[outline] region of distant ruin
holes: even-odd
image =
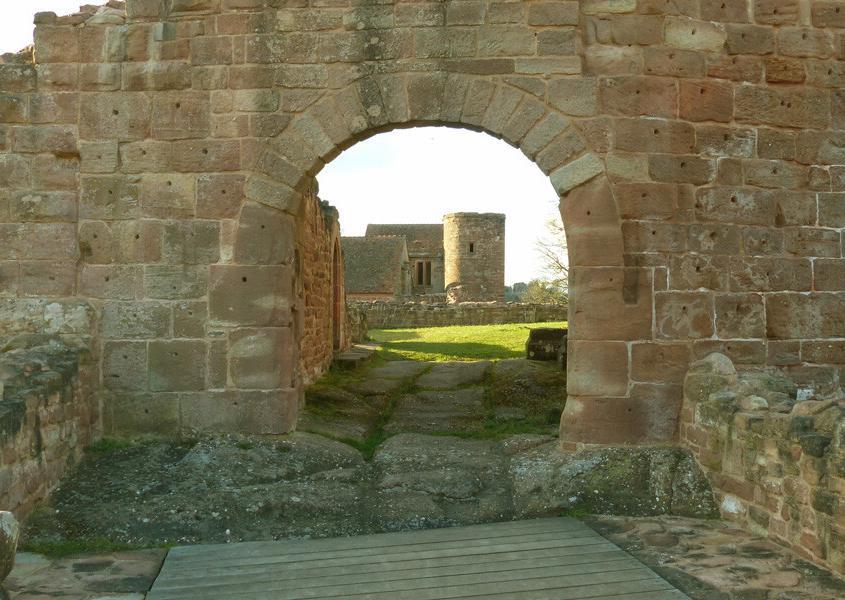
[[[445,215],[442,224],[369,224],[364,237],[342,237],[345,262],[345,275],[347,297],[351,300],[399,300],[415,298],[429,301],[446,300],[450,302],[479,302],[500,301],[504,300],[505,214],[454,213]]]

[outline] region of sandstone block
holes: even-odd
[[[714,161],[691,155],[677,155],[655,154],[649,156],[649,174],[656,181],[675,183],[689,183],[702,185],[712,180],[715,169]]]
[[[198,217],[212,219],[226,219],[236,217],[243,201],[245,180],[245,176],[237,174],[204,174],[197,177],[196,190],[196,213]]]
[[[102,321],[102,331],[105,339],[146,339],[162,337],[169,335],[171,312],[167,305],[157,302],[142,301],[128,302],[108,301],[103,304]]]
[[[169,221],[165,223],[163,230],[163,258],[167,263],[191,265],[195,264],[204,265],[215,263],[220,259],[220,223],[216,221],[189,220],[187,221]]]
[[[845,260],[838,258],[834,259],[819,259],[814,261],[814,289],[821,291],[836,291],[845,290]]]
[[[629,76],[631,77],[615,77],[603,79],[599,82],[599,96],[601,104],[603,110],[611,114],[638,116],[671,117],[675,116],[677,111],[678,92],[676,82],[670,79],[651,77]]]
[[[715,249],[715,255],[693,254],[671,256],[669,263],[669,289],[678,290],[693,290],[704,289],[727,291],[729,287],[728,259]]]
[[[731,121],[733,113],[733,90],[731,85],[722,82],[704,81],[680,81],[679,86],[679,102],[681,118],[692,121],[710,121],[727,122]]]
[[[839,337],[845,336],[845,294],[828,292],[805,294],[783,292],[769,295],[766,300],[767,337],[778,339],[803,339]]]
[[[300,404],[299,393],[291,388],[271,391],[223,392],[210,392],[194,394],[182,394],[180,400],[180,419],[185,433],[222,433],[234,431],[255,434],[283,434],[292,430],[295,423],[297,408]]]
[[[293,353],[293,336],[289,328],[263,328],[261,329],[239,329],[230,334],[228,356],[230,373],[234,386],[243,389],[276,389],[282,387],[290,387],[293,377],[294,358]]]
[[[295,244],[295,225],[294,218],[278,210],[253,203],[247,203],[243,207],[239,221],[235,247],[235,261],[241,264],[291,264],[294,258]]]
[[[40,260],[36,261],[20,261],[20,273],[17,279],[17,291],[20,296],[51,296],[58,297],[74,295],[76,284],[76,269],[77,265],[71,262],[57,262],[53,260]]]
[[[84,140],[99,140],[116,139],[120,141],[126,141],[143,139],[149,136],[151,103],[146,95],[133,92],[87,94],[80,107],[79,135]]]
[[[716,332],[720,338],[760,338],[765,337],[765,319],[763,297],[758,294],[717,294],[715,298]]]
[[[699,51],[670,48],[646,47],[643,51],[643,56],[646,75],[688,78],[701,78],[705,76],[706,63],[705,56]]]
[[[834,52],[832,33],[825,31],[809,28],[784,27],[779,30],[777,35],[778,47],[780,53],[787,56],[808,57],[827,58],[833,56]]]
[[[17,152],[28,153],[42,153],[71,154],[77,152],[77,143],[74,128],[70,126],[60,125],[40,125],[38,126],[23,126],[14,128],[14,139],[12,145],[12,149]]]
[[[560,167],[550,174],[550,178],[555,189],[560,196],[587,182],[599,175],[604,171],[604,164],[602,160],[599,156],[592,153],[588,153]]]
[[[637,8],[637,4],[636,0],[583,0],[580,3],[582,11],[587,14],[622,13],[634,12]]]
[[[122,89],[129,91],[154,90],[181,90],[191,87],[191,69],[189,64],[181,61],[167,61],[163,62],[122,63]]]
[[[632,380],[640,382],[663,382],[682,383],[692,358],[691,350],[688,344],[678,343],[668,343],[644,342],[631,345],[631,366]]]
[[[682,122],[651,118],[641,118],[637,119],[615,119],[615,147],[619,150],[634,152],[649,152],[679,154],[687,154],[693,151],[695,146],[695,130],[692,125]]]
[[[112,342],[104,342],[103,351],[102,374],[103,385],[110,390],[124,390],[141,391],[147,389],[147,341],[126,341]]]
[[[831,111],[830,97],[825,91],[814,89],[784,89],[784,90],[747,85],[742,85],[735,89],[735,115],[738,120],[790,127],[823,129],[829,124]]]
[[[656,292],[655,297],[655,313],[657,332],[658,337],[666,339],[690,339],[707,338],[714,334],[713,296],[709,293],[703,292]]]
[[[110,435],[138,435],[151,434],[159,436],[164,435],[179,435],[179,399],[177,394],[160,392],[153,394],[119,391],[106,394],[103,400],[103,413],[104,429]]]
[[[71,190],[75,189],[79,168],[79,163],[75,155],[67,155],[39,154],[34,159],[32,165],[32,186],[37,189],[48,190]]]
[[[131,300],[141,297],[141,292],[143,288],[143,272],[141,266],[87,265],[83,265],[80,277],[79,292],[83,295],[94,298],[122,300]]]
[[[178,172],[198,172],[237,171],[241,166],[240,142],[236,141],[224,140],[186,140],[173,143],[171,159],[172,168]]]
[[[810,291],[812,282],[812,269],[809,259],[794,258],[756,257],[752,258],[732,257],[730,269],[731,287],[732,291],[778,291],[783,290]]]
[[[81,218],[115,220],[136,218],[140,215],[139,188],[136,178],[121,176],[81,176],[80,205],[79,213]]]
[[[191,63],[198,66],[207,65],[225,65],[232,64],[233,60],[233,53],[232,38],[227,36],[214,37],[210,36],[203,36],[192,39],[190,43],[190,51]]]
[[[184,91],[166,94],[156,94],[152,106],[151,131],[153,137],[157,139],[170,140],[207,137],[210,129],[210,107],[208,94],[201,92],[189,92]]]
[[[206,336],[206,323],[208,319],[207,303],[203,301],[181,301],[173,304],[173,337],[200,338]],[[214,342],[211,342],[209,353],[209,362],[211,362],[211,356]]]
[[[69,63],[80,62],[79,30],[73,27],[40,25],[35,28],[34,41],[34,55],[36,63]]]
[[[678,48],[702,51],[718,52],[722,50],[727,38],[725,30],[723,25],[711,22],[694,20],[680,17],[667,17],[665,27],[665,37],[667,45]]]
[[[571,270],[570,281],[572,296],[569,314],[569,339],[586,340],[635,340],[648,338],[652,329],[652,280],[648,271],[635,268],[610,267],[606,268],[577,267]]]
[[[175,391],[200,390],[205,388],[206,342],[199,340],[181,340],[163,341],[157,340],[149,342],[148,369],[148,382],[150,391]]]
[[[288,327],[290,323],[290,309],[293,303],[293,277],[291,268],[284,266],[250,266],[212,265],[210,272],[209,307],[210,318],[213,323],[247,326],[265,326]]]
[[[18,222],[76,222],[77,206],[76,195],[71,192],[59,192],[19,193],[13,194],[9,201],[9,214],[12,220]]]
[[[199,298],[206,295],[208,283],[208,271],[207,267],[178,265],[146,265],[144,269],[144,295],[151,299],[172,299]]]
[[[628,392],[628,373],[629,365],[627,344],[620,342],[580,341],[569,340],[567,371],[567,389],[570,394],[580,396],[625,396]]]
[[[802,227],[784,229],[784,248],[787,253],[794,256],[837,258],[842,256],[841,236],[839,231],[820,228]]]
[[[181,218],[190,217],[195,214],[196,189],[196,179],[194,175],[174,174],[166,174],[156,175],[148,174],[141,177],[139,198],[143,215],[147,217],[170,218]]]
[[[118,164],[118,143],[113,140],[111,141],[94,142],[82,141],[79,144],[80,162],[80,171],[83,173],[112,173],[116,171]]]
[[[561,420],[561,439],[565,442],[578,442],[592,444],[623,444],[635,439],[659,443],[675,440],[680,405],[681,391],[670,386],[659,386],[672,391],[652,386],[633,385],[637,396],[629,398],[601,398],[569,396]]]

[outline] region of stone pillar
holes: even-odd
[[[444,244],[445,284],[448,301],[453,302],[476,301],[502,301],[504,296],[505,218],[505,214],[489,213],[453,213],[444,216]]]

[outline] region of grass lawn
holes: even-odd
[[[490,359],[520,358],[525,356],[525,345],[531,328],[544,327],[565,327],[567,322],[547,322],[495,325],[434,327],[380,330],[372,330],[368,333],[371,339],[382,344],[383,349],[382,354],[385,358],[431,361],[466,361]]]

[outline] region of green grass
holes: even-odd
[[[525,357],[525,343],[531,328],[544,327],[567,327],[567,322],[536,323],[471,326],[459,326],[378,330],[370,330],[369,337],[382,345],[381,354],[386,358],[442,362],[447,361],[465,361],[516,358]]]

